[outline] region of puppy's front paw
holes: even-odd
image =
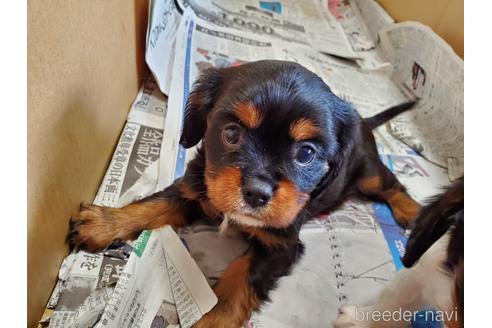
[[[79,248],[94,252],[102,250],[114,239],[118,238],[118,230],[112,217],[111,212],[114,209],[92,205],[86,205],[82,204],[79,213],[70,219],[69,228],[69,233],[67,237],[67,240],[71,248]]]
[[[353,305],[344,305],[339,309],[339,313],[336,319],[332,323],[333,328],[363,328],[370,327],[370,323],[364,320],[364,318],[357,318],[357,311],[361,309],[361,313],[367,313],[363,308],[357,307]]]

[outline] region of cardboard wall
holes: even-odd
[[[464,58],[464,0],[377,0],[396,21],[418,21],[430,27],[448,43],[452,46],[456,53],[462,58]]]
[[[147,11],[147,2],[143,0],[83,0],[28,0],[28,221],[28,327],[33,327],[40,318],[55,283],[60,263],[68,251],[65,241],[70,216],[76,211],[81,201],[91,202],[104,173],[131,104],[138,90],[140,77],[144,74],[144,48]]]
[[[140,78],[145,74],[144,49],[147,9],[147,0],[28,0],[28,7],[28,296],[28,327],[33,327],[41,315],[55,283],[59,266],[68,250],[64,242],[68,227],[68,219],[77,209],[80,201],[91,202],[94,196],[118,138],[130,105],[137,92]],[[418,20],[430,26],[454,47],[459,56],[463,56],[463,0],[378,0],[396,20]]]

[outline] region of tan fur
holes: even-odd
[[[235,114],[248,129],[254,129],[260,126],[263,119],[263,115],[254,104],[250,103],[240,103],[235,105],[235,111],[234,109]]]
[[[98,251],[104,249],[112,240],[117,239],[126,240],[131,239],[135,239],[141,230],[157,228],[162,226],[168,224],[174,227],[180,227],[185,225],[185,219],[181,207],[161,199],[156,199],[143,202],[133,203],[122,208],[116,208],[102,207],[94,205],[83,205],[78,215],[74,216],[72,220],[78,227],[78,233],[74,242],[76,246],[84,245],[87,250],[92,251]]]
[[[384,189],[383,180],[378,176],[374,176],[372,177],[364,178],[357,182],[357,187],[362,193],[370,195],[376,195],[384,199],[390,207],[397,222],[403,227],[407,227],[413,219],[415,219],[421,208],[421,206],[412,199],[404,190],[398,189]]]
[[[379,176],[375,176],[373,177],[365,178],[360,180],[357,185],[360,190],[364,193],[369,193],[378,192],[382,191],[383,187],[382,181],[380,177]]]
[[[286,180],[279,182],[274,195],[268,204],[264,207],[256,211],[254,217],[262,221],[268,226],[278,228],[283,228],[289,226],[309,199],[309,194],[299,192],[295,184]],[[241,172],[239,168],[231,167],[226,167],[217,173],[208,162],[205,177],[210,201],[213,206],[223,213],[240,212],[243,201],[241,191]]]
[[[292,138],[296,141],[306,140],[311,139],[318,135],[320,133],[320,129],[316,125],[311,119],[301,118],[290,125],[289,133]]]
[[[271,201],[263,211],[262,209],[262,216],[268,225],[277,228],[283,228],[289,226],[293,221],[309,199],[309,194],[299,192],[295,184],[286,180],[278,182],[278,187]]]
[[[391,208],[394,216],[398,223],[403,226],[406,227],[416,218],[421,208],[421,206],[417,203],[404,192],[400,191],[393,194],[386,199]]]
[[[214,288],[214,291],[218,298],[218,302],[216,306],[200,320],[194,327],[197,328],[224,328],[229,327],[239,328],[250,316],[252,311],[259,308],[260,302],[256,295],[248,283],[248,279],[251,262],[251,256],[245,255],[234,260],[229,266]]]
[[[212,205],[220,211],[225,213],[230,211],[238,206],[241,200],[241,172],[239,168],[231,167],[227,167],[219,172],[215,172],[211,167],[210,163],[207,163],[207,168],[205,178],[207,188],[208,196]]]

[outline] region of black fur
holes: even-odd
[[[400,114],[407,111],[413,107],[416,103],[415,101],[411,101],[400,105],[395,106],[383,112],[377,114],[372,117],[366,119],[365,122],[371,129],[373,129],[381,125],[395,117]]]
[[[463,239],[464,217],[464,180],[463,178],[456,181],[442,193],[430,199],[429,204],[424,207],[415,221],[407,245],[405,254],[402,260],[403,264],[407,267],[413,266],[418,259],[441,237],[451,228],[453,227],[452,242],[450,242],[449,259],[452,264],[457,264],[460,257],[463,257]]]

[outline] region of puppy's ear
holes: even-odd
[[[180,143],[185,148],[189,148],[195,146],[204,136],[207,126],[207,115],[213,107],[222,83],[222,78],[219,70],[215,68],[210,68],[202,72],[202,74],[194,84],[193,89],[189,95],[186,103],[184,120]]]
[[[311,193],[311,197],[314,198],[337,177],[340,170],[345,164],[345,161],[354,145],[355,133],[357,128],[360,123],[360,117],[355,109],[352,105],[335,96],[328,87],[324,84],[325,97],[323,103],[328,106],[327,115],[326,119],[328,123],[328,130],[330,143],[329,147],[327,164],[329,169],[317,186],[315,190]]]
[[[356,129],[360,123],[360,116],[352,105],[342,100],[335,97],[330,91],[330,96],[335,98],[335,101],[332,101],[332,108],[335,108],[331,112],[332,117],[328,119],[333,122],[333,127],[334,139],[337,141],[334,144],[333,155],[329,161],[330,171],[336,175],[340,167],[344,165],[344,161],[354,144],[355,135]]]

